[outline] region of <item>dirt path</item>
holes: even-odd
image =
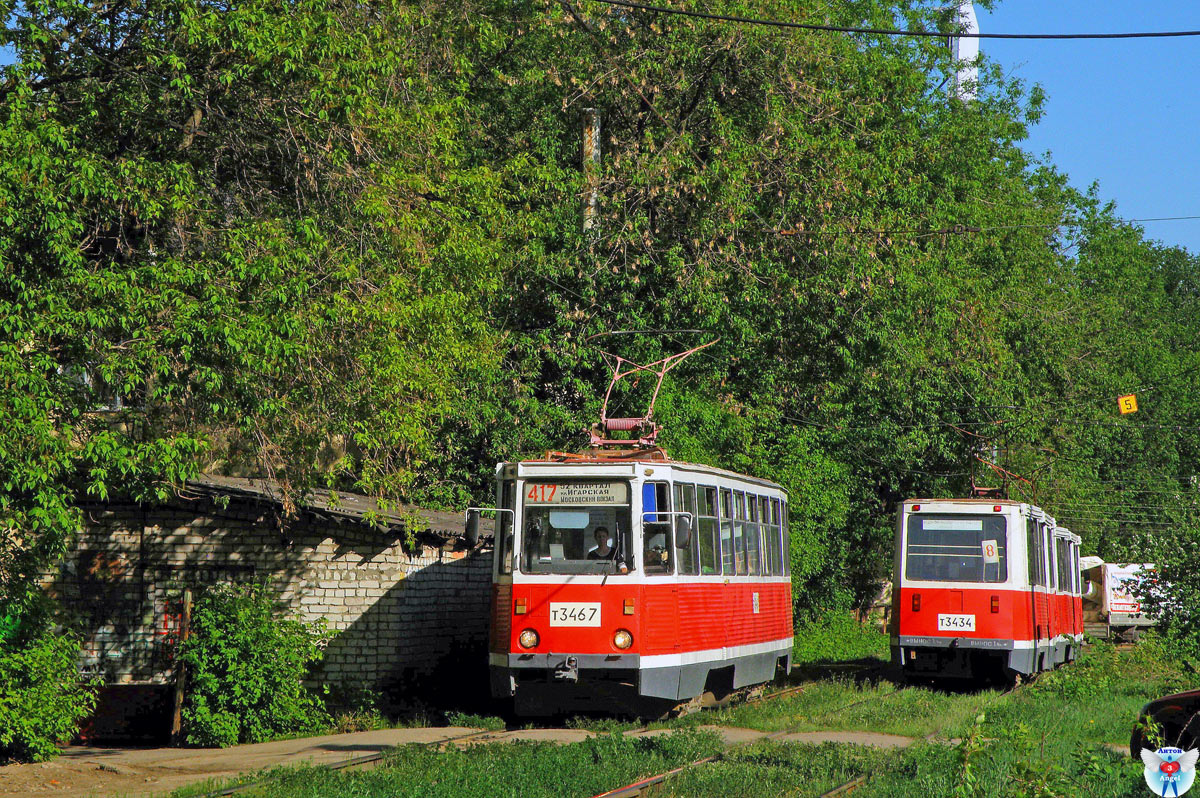
[[[70,747],[55,761],[44,763],[0,767],[0,796],[44,796],[56,798],[88,798],[103,796],[141,796],[166,793],[183,786],[210,779],[222,779],[276,765],[302,763],[325,764],[381,751],[398,745],[435,742],[480,730],[458,727],[383,730],[245,745],[226,749],[183,749],[175,748],[127,749],[80,746]]]
[[[56,760],[46,763],[0,767],[0,796],[45,796],[49,798],[87,798],[162,795],[180,787],[208,780],[223,779],[283,764],[329,764],[411,743],[435,743],[482,730],[460,727],[385,730],[289,740],[219,749],[182,749],[176,748],[126,749],[79,746],[69,748]],[[916,741],[910,738],[864,732],[829,731],[791,734],[782,740],[811,743],[832,742],[891,748],[904,747]],[[485,733],[461,744],[467,745],[516,740],[575,743],[594,736],[594,732],[578,729],[531,729]],[[718,733],[728,745],[750,743],[767,735],[763,732],[733,727],[703,726]],[[629,732],[649,736],[670,733],[668,729]]]

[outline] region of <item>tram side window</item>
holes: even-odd
[[[747,570],[750,575],[760,575],[761,557],[759,511],[759,498],[752,494],[747,494],[747,520],[745,538]]]
[[[743,491],[734,491],[733,498],[733,537],[734,555],[736,575],[746,575],[747,571],[745,542],[744,542],[746,531],[746,518],[745,495]]]
[[[1073,542],[1072,545],[1072,553],[1073,565],[1072,570],[1075,580],[1075,594],[1081,594],[1082,590],[1079,557],[1079,549],[1078,544]]]
[[[1031,585],[1042,586],[1046,584],[1044,569],[1044,554],[1042,549],[1039,526],[1034,519],[1026,519],[1027,535],[1027,560]]]
[[[790,524],[787,503],[782,501],[780,517],[782,522],[783,538],[783,549],[782,553],[783,563],[783,576],[790,576]]]
[[[772,507],[771,500],[766,497],[760,497],[760,512],[762,536],[763,566],[763,575],[779,575],[779,536],[777,512],[777,507]]]
[[[670,484],[665,482],[645,482],[643,486],[643,561],[646,574],[670,574],[673,569],[672,525]]]
[[[1056,555],[1054,544],[1054,535],[1050,535],[1049,541],[1046,545],[1046,565],[1049,565],[1050,580],[1046,583],[1046,587],[1056,590],[1058,589],[1058,559]],[[1046,534],[1050,534],[1050,528],[1046,527]]]
[[[782,532],[779,499],[770,499],[768,503],[768,516],[770,520],[770,526],[764,527],[764,538],[770,538],[771,557],[769,574],[777,576],[783,575],[782,540]]]
[[[508,574],[512,572],[513,522],[513,514],[509,512],[500,512],[496,514],[498,531],[496,538],[495,551],[499,573]],[[502,509],[513,510],[514,504],[515,484],[509,480],[501,483],[499,502],[498,506]]]
[[[1063,538],[1056,538],[1056,548],[1058,571],[1058,582],[1060,589],[1066,592],[1070,592],[1072,583],[1069,576],[1069,568],[1067,550],[1068,541]]]
[[[717,488],[706,486],[699,486],[697,490],[698,508],[697,533],[697,541],[699,545],[700,573],[704,575],[716,575],[721,573],[719,552],[717,492]]]
[[[698,540],[696,500],[696,486],[691,484],[675,484],[675,506],[678,511],[686,512],[691,514],[691,534],[688,546],[674,549],[673,554],[677,562],[677,573],[685,575],[693,575],[698,573]],[[675,528],[679,529],[680,519],[675,517]]]
[[[734,563],[734,534],[733,511],[733,497],[731,489],[721,488],[720,493],[720,526],[722,571],[726,576],[735,574]]]

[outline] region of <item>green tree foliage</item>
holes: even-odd
[[[8,39],[18,58],[5,72],[0,113],[0,373],[9,401],[0,430],[1,508],[7,535],[0,557],[10,596],[62,547],[80,495],[155,497],[204,464],[273,473],[299,492],[319,479],[384,496],[452,507],[485,494],[495,461],[581,444],[607,383],[599,348],[644,361],[719,337],[667,379],[657,407],[672,454],[777,479],[790,490],[798,606],[813,610],[867,600],[890,565],[891,515],[902,497],[962,495],[972,484],[1008,483],[1012,495],[1039,501],[1106,557],[1138,559],[1160,524],[1188,521],[1197,447],[1196,258],[1158,245],[1019,146],[1045,99],[984,61],[977,102],[949,98],[950,54],[937,40],[788,31],[546,0],[360,4],[256,1],[235,6],[188,0],[103,4],[56,0],[10,6]],[[808,0],[730,1],[702,10],[825,23],[948,30],[944,12],[912,0],[818,3]],[[599,226],[581,231],[580,127],[585,107],[598,109],[603,124]],[[91,413],[106,389],[126,397],[121,413]],[[1139,390],[1143,411],[1120,418],[1115,397]],[[644,404],[645,383],[617,394],[617,408]]]
[[[323,627],[278,617],[275,597],[266,585],[240,586],[218,585],[210,589],[197,600],[192,616],[191,637],[179,644],[178,660],[186,665],[188,677],[183,716],[187,744],[224,747],[241,743],[264,742],[282,734],[315,732],[331,723],[319,697],[303,684],[310,666],[319,659],[327,637]]]
[[[24,615],[0,629],[0,761],[44,761],[58,754],[59,746],[70,741],[95,705],[96,695],[92,685],[79,672],[80,642],[73,634],[55,628],[45,603],[40,601],[28,607]]]
[[[56,0],[5,6],[8,44],[17,52],[0,85],[0,383],[4,392],[0,444],[1,595],[18,600],[78,522],[77,500],[119,492],[138,500],[164,496],[205,460],[270,472],[300,492],[320,476],[387,496],[402,493],[446,416],[458,414],[493,360],[495,334],[485,323],[481,298],[496,281],[503,252],[491,226],[498,182],[486,166],[465,165],[455,85],[441,85],[456,56],[440,47],[453,36],[415,7],[278,3],[140,2],[118,5]],[[94,412],[120,396],[120,412]]]

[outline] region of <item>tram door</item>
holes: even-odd
[[[1027,518],[1027,557],[1031,595],[1032,613],[1031,617],[1033,645],[1033,657],[1032,666],[1035,671],[1039,669],[1039,655],[1045,653],[1044,649],[1043,638],[1049,637],[1049,603],[1047,595],[1048,578],[1045,533],[1044,525],[1035,519]],[[1039,592],[1038,587],[1044,588]]]
[[[668,482],[644,482],[642,493],[642,526],[643,530],[640,560],[646,576],[643,597],[643,608],[639,615],[644,640],[642,650],[648,654],[674,653],[678,651],[680,638],[678,586],[674,577],[676,554],[672,533],[673,525],[671,486]]]

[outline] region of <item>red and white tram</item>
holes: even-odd
[[[513,700],[518,714],[538,714],[579,709],[613,709],[644,705],[649,698],[678,703],[712,691],[735,689],[773,679],[778,667],[789,668],[792,645],[792,608],[788,561],[787,495],[780,485],[712,467],[671,461],[661,449],[575,454],[550,453],[543,459],[500,464],[497,469],[497,510],[489,652],[492,694]]]
[[[892,659],[908,676],[961,678],[1031,675],[1076,659],[1083,638],[1079,552],[1080,538],[1058,524],[1038,507],[1014,501],[987,499],[915,499],[904,502],[898,516],[894,569]]]

